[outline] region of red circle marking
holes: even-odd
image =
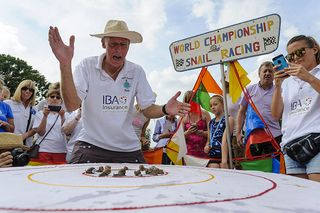
[[[268,188],[257,194],[252,195],[245,197],[233,198],[218,200],[213,200],[197,202],[174,203],[170,204],[161,204],[157,205],[141,206],[124,207],[108,208],[76,208],[78,209],[72,208],[61,208],[53,209],[55,208],[50,209],[38,208],[20,208],[12,207],[8,208],[4,207],[0,207],[0,210],[5,211],[26,211],[31,212],[29,211],[40,212],[49,212],[56,211],[54,212],[83,211],[91,211],[89,212],[98,211],[108,211],[129,210],[145,209],[156,208],[165,207],[186,206],[199,205],[204,204],[208,204],[226,202],[241,200],[245,200],[253,198],[259,197],[275,189],[276,189],[277,185],[274,181],[268,178],[257,175],[250,174],[231,171],[233,173],[237,173],[241,175],[245,175],[252,176],[258,178],[264,179],[272,184],[270,188]],[[1,172],[6,172],[4,171],[0,171]],[[230,172],[228,171],[223,171],[226,172]]]

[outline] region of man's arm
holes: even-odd
[[[73,111],[79,108],[81,103],[81,100],[77,94],[76,88],[74,82],[72,73],[71,64],[61,64],[60,62],[61,80],[61,91],[64,103],[66,108],[69,112],[72,111]]]
[[[152,141],[158,142],[160,140],[159,136],[161,133],[161,127],[159,119],[158,121],[157,119],[156,123],[152,139],[154,140]]]
[[[154,104],[150,106],[143,110],[142,111],[144,115],[148,118],[158,118],[168,114],[173,115],[178,115],[182,117],[190,111],[190,104],[186,103],[183,103],[179,101],[177,101],[177,99],[180,95],[181,93],[179,90],[167,103],[167,104],[160,106],[161,105],[156,105]]]
[[[272,116],[275,120],[279,120],[281,119],[284,106],[283,101],[281,94],[281,85],[277,85],[276,83],[272,99],[271,108],[271,112]]]
[[[68,111],[74,111],[80,107],[81,101],[77,94],[77,93],[73,79],[72,72],[71,64],[74,53],[74,47],[75,37],[71,36],[69,40],[69,46],[65,45],[60,36],[59,31],[57,27],[50,26],[49,33],[48,37],[50,46],[53,52],[60,64],[61,78],[61,91],[64,103]]]
[[[242,140],[243,139],[242,130],[243,126],[246,113],[247,107],[247,106],[240,105],[240,107],[238,111],[237,118],[237,123],[236,136],[238,144],[239,145],[243,145]]]

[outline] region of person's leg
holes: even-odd
[[[168,157],[166,153],[163,153],[162,158],[162,164],[166,165],[170,165],[170,161],[171,162],[169,157]]]
[[[219,163],[208,163],[207,167],[210,168],[220,168],[220,167]]]
[[[306,166],[292,159],[286,154],[284,154],[284,157],[286,169],[286,174],[291,175],[293,176],[307,179],[308,177],[306,171]]]
[[[309,174],[308,177],[308,179],[315,181],[320,182],[320,174]]]
[[[307,169],[308,179],[315,181],[320,182],[320,153],[319,153],[311,159],[306,165]]]
[[[289,175],[301,178],[308,179],[308,175],[306,174],[289,174]]]

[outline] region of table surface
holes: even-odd
[[[204,168],[200,167],[180,166],[154,165],[158,168],[162,169],[165,173],[155,176],[146,174],[142,170],[142,176],[135,176],[134,171],[138,170],[140,165],[136,164],[78,164],[74,165],[66,165],[29,167],[4,168],[0,169],[0,187],[2,194],[0,201],[0,212],[63,212],[67,211],[78,212],[82,211],[91,212],[115,211],[120,212],[189,212],[193,211],[200,212],[320,212],[320,183],[284,175],[251,171],[244,171]],[[100,173],[88,174],[84,171],[91,167],[96,168],[107,165],[111,166],[111,175],[104,177],[98,177]],[[119,177],[112,176],[125,166],[129,167],[125,176]],[[153,165],[144,165],[147,169]]]

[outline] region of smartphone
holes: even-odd
[[[279,55],[273,58],[272,60],[274,65],[277,66],[275,65],[280,65],[277,69],[278,71],[282,70],[287,67],[288,67],[288,64],[284,56],[282,54],[280,55]]]
[[[60,111],[62,107],[58,105],[48,105],[48,109],[51,111],[55,112],[59,112]]]

